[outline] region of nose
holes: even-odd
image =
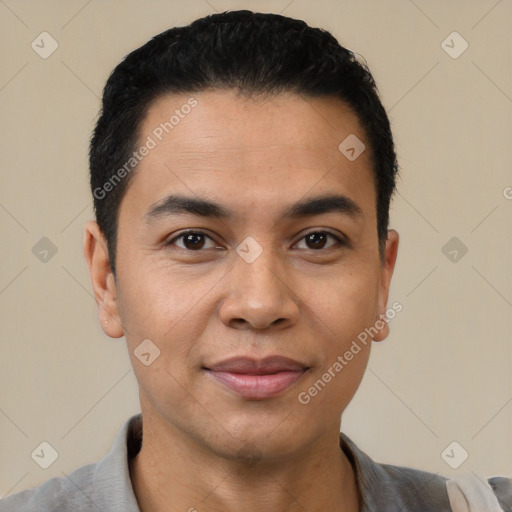
[[[295,291],[286,272],[274,261],[270,250],[266,250],[251,264],[238,257],[234,267],[225,278],[229,279],[227,294],[221,304],[219,313],[223,323],[229,327],[243,330],[252,329],[287,328],[297,322],[299,315],[299,306],[300,300]]]

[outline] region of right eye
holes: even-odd
[[[187,231],[181,233],[165,243],[166,248],[167,246],[175,245],[180,248],[183,249],[197,252],[204,248],[205,244],[205,239],[208,239],[214,243],[213,239],[204,233],[200,231],[187,230]],[[182,245],[175,243],[180,240],[182,241]],[[209,248],[214,248],[215,244],[214,246]]]

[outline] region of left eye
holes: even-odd
[[[211,237],[204,233],[199,231],[189,231],[184,233],[183,233],[166,243],[166,245],[172,245],[178,241],[182,241],[181,245],[176,243],[177,246],[183,249],[194,251],[198,251],[202,249],[215,247],[215,243]],[[315,250],[327,249],[336,245],[342,246],[347,244],[340,238],[330,232],[322,231],[318,231],[316,232],[312,232],[302,237],[300,241],[304,241],[308,245],[305,249]],[[326,242],[330,238],[335,241],[326,247]],[[206,247],[206,239],[213,243],[210,247]]]
[[[346,245],[344,241],[330,232],[320,231],[312,232],[304,236],[301,240],[305,240],[307,244],[311,244],[307,249],[319,250],[329,248],[335,245]],[[336,242],[326,247],[325,246],[326,241],[329,237]]]

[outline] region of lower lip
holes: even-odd
[[[289,388],[305,374],[306,369],[299,371],[284,371],[273,374],[259,375],[253,375],[236,373],[221,371],[215,371],[207,370],[207,373],[215,379],[240,395],[244,398],[255,399],[263,399],[273,397],[283,392]]]

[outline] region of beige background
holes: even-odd
[[[104,457],[123,421],[139,410],[137,387],[123,340],[110,340],[100,331],[82,247],[83,224],[93,216],[87,178],[87,144],[99,108],[99,96],[109,72],[123,56],[163,30],[218,10],[243,8],[282,13],[328,29],[345,45],[364,56],[373,72],[390,115],[398,150],[402,177],[392,209],[390,225],[402,234],[390,302],[401,301],[404,310],[391,322],[391,337],[374,347],[364,382],[343,418],[342,429],[377,461],[413,466],[451,476],[472,471],[484,476],[512,474],[512,272],[512,199],[512,155],[509,147],[512,133],[512,5],[510,1],[335,1],[331,0],[235,1],[218,0],[164,1],[43,1],[1,0],[0,5],[0,73],[1,165],[0,218],[2,249],[0,276],[1,341],[0,376],[0,495],[9,495]],[[54,465],[44,471],[29,456],[42,440],[50,443],[60,454]],[[42,31],[48,31],[60,46],[48,59],[42,59],[30,46]],[[450,468],[440,454],[454,440],[470,454],[457,471]],[[440,43],[455,30],[469,43],[469,48],[455,60],[446,53]],[[440,249],[455,235],[469,250],[459,262],[451,262]],[[42,237],[48,237],[59,251],[44,264],[31,250]]]

